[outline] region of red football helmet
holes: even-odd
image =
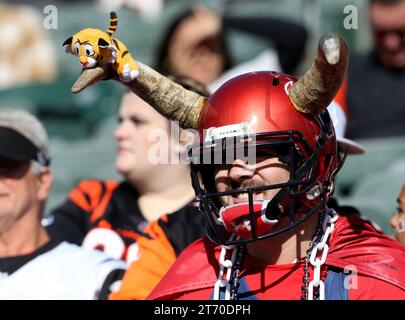
[[[297,81],[295,78],[273,72],[256,72],[239,76],[229,81],[210,97],[202,110],[199,125],[200,136],[202,143],[191,148],[190,152],[194,157],[193,174],[194,186],[209,224],[209,236],[212,240],[227,244],[231,232],[246,241],[271,236],[292,228],[323,207],[329,197],[333,182],[333,173],[337,166],[335,133],[328,112],[324,110],[320,115],[314,116],[306,115],[296,110],[289,97],[288,90],[292,83]],[[270,148],[276,151],[282,159],[288,163],[290,168],[290,180],[282,185],[260,187],[260,191],[282,188],[271,201],[262,204],[252,200],[244,204],[223,206],[219,200],[225,194],[216,192],[214,181],[215,159],[232,163],[234,159],[223,155],[236,148],[243,149],[245,157],[250,149],[253,157],[264,148]],[[254,194],[259,188],[227,191],[226,195],[243,193]],[[282,216],[288,216],[290,221],[281,223]],[[282,228],[278,227],[277,222],[283,224]],[[213,154],[213,158],[205,156]],[[198,181],[201,177],[202,186]]]
[[[189,155],[192,159],[192,181],[208,224],[208,236],[214,241],[225,244],[247,242],[274,236],[293,228],[324,208],[333,191],[333,183],[338,164],[336,139],[333,124],[326,109],[340,85],[344,72],[337,72],[339,79],[330,79],[333,83],[327,85],[328,91],[320,89],[320,98],[311,101],[312,110],[305,113],[295,104],[305,105],[290,87],[302,94],[306,90],[311,93],[310,89],[302,88],[303,83],[315,74],[311,71],[313,75],[303,77],[303,81],[290,76],[274,72],[253,72],[233,78],[217,90],[207,101],[201,111],[198,128],[201,142],[190,148]],[[276,153],[281,161],[288,164],[290,175],[289,181],[280,184],[217,192],[214,178],[217,166],[225,163],[230,164],[241,155],[245,157],[244,161],[255,161],[254,155],[269,148]],[[247,202],[227,205],[221,202],[221,197],[240,194],[248,193]],[[254,193],[272,189],[280,189],[271,200],[254,201]],[[343,71],[345,71],[346,61],[339,61],[344,64]],[[330,64],[324,57],[323,62]]]

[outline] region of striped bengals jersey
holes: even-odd
[[[158,282],[174,261],[177,255],[189,244],[202,236],[205,232],[205,224],[203,216],[199,213],[197,203],[191,203],[176,212],[163,215],[159,220],[151,222],[146,221],[141,212],[137,202],[138,192],[126,182],[120,183],[113,181],[86,180],[79,183],[71,192],[65,203],[54,209],[46,219],[45,224],[50,235],[54,239],[82,245],[89,248],[101,250],[112,257],[125,260],[129,266],[133,261],[145,267],[144,273],[149,275],[140,278],[147,279],[143,285],[148,288],[142,289],[139,297],[146,296],[152,288],[153,284]],[[158,255],[152,255],[155,251]],[[149,268],[150,264],[154,268]]]

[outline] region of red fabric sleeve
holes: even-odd
[[[375,279],[371,277],[356,275],[351,276],[350,284],[352,287],[349,291],[349,300],[405,300],[405,291],[399,288],[384,281]]]

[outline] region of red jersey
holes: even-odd
[[[369,225],[356,217],[345,217],[341,216],[336,223],[329,242],[329,253],[325,264],[324,275],[326,298],[333,299],[405,299],[405,249],[394,240],[378,233]],[[219,270],[219,254],[221,248],[205,238],[195,242],[186,249],[156,288],[152,292],[148,299],[212,299],[213,287],[217,279]],[[238,293],[238,299],[301,299],[302,278],[304,274],[302,262],[284,265],[266,265],[245,253],[241,266]],[[354,266],[356,272],[351,274],[344,274],[343,270],[349,266]]]

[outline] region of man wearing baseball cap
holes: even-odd
[[[106,298],[110,292],[112,284],[121,279],[126,266],[123,262],[112,259],[99,252],[88,251],[77,246],[62,242],[56,242],[50,238],[41,223],[44,207],[52,185],[52,174],[49,167],[50,159],[48,149],[48,141],[46,131],[38,120],[26,111],[0,109],[0,299],[98,299]]]

